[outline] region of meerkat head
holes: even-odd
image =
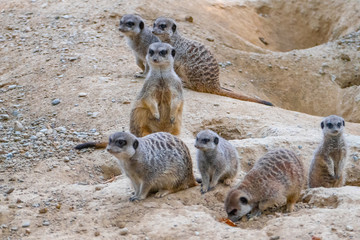
[[[219,141],[219,136],[214,132],[210,130],[203,130],[198,133],[196,138],[195,147],[203,151],[211,150],[215,149],[218,145]]]
[[[136,152],[136,148],[137,149],[139,145],[139,141],[137,139],[133,134],[124,132],[116,132],[109,137],[109,142],[107,147],[106,150],[113,155],[118,158],[125,159],[132,157]]]
[[[140,33],[145,27],[145,26],[144,22],[142,18],[136,15],[131,14],[127,14],[123,16],[120,21],[119,30],[127,36],[136,35]]]
[[[323,119],[323,120],[321,123],[321,127],[325,136],[328,135],[332,136],[336,136],[342,133],[345,126],[345,122],[343,118],[335,115],[331,115],[327,117]]]
[[[225,200],[225,210],[228,214],[228,218],[234,222],[238,221],[239,219],[250,212],[253,208],[253,204],[251,204],[251,200],[249,198],[248,193],[247,195],[244,191],[237,189],[233,189],[231,190],[230,190]]]
[[[151,67],[158,66],[169,65],[169,64],[173,65],[174,59],[176,53],[174,48],[169,44],[165,43],[157,42],[151,44],[148,49],[148,54],[147,52],[146,59],[147,61]]]
[[[175,35],[173,34],[177,33],[177,25],[175,21],[173,19],[169,18],[160,17],[155,20],[153,27],[153,34],[157,35],[160,39],[160,40],[164,42],[168,42],[172,35]]]

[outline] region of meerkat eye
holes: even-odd
[[[161,50],[159,53],[160,56],[165,57],[168,52],[167,50]]]
[[[211,139],[202,139],[202,142],[205,144],[211,141],[209,140]]]
[[[227,214],[231,215],[236,215],[237,213],[237,209],[234,209]]]
[[[240,197],[240,199],[239,199],[242,205],[243,204],[248,204],[248,200],[244,197]]]
[[[154,51],[151,49],[149,49],[149,55],[152,56],[154,55]]]
[[[129,27],[130,27],[134,26],[134,22],[128,22],[125,24]]]
[[[127,141],[125,140],[118,140],[116,141],[116,145],[117,145],[121,147],[126,145],[127,143]]]
[[[342,124],[340,121],[337,125],[338,127],[339,128],[340,128]]]
[[[168,26],[165,24],[160,24],[159,27],[159,28],[163,30]]]
[[[331,123],[327,123],[326,126],[330,129],[334,128],[333,127],[333,124]]]

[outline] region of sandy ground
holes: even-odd
[[[190,1],[123,1],[16,0],[0,2],[0,233],[0,239],[232,239],[350,239],[360,239],[360,163],[360,71],[360,1],[354,1]],[[211,192],[201,195],[199,186],[158,199],[152,196],[138,203],[128,202],[132,191],[129,180],[121,174],[114,157],[102,150],[73,151],[73,146],[80,142],[92,140],[106,140],[109,134],[122,129],[128,130],[131,105],[144,80],[133,77],[139,70],[124,38],[117,29],[119,18],[126,13],[139,13],[150,27],[157,16],[170,16],[176,19],[181,33],[204,44],[213,52],[221,66],[221,84],[232,90],[271,101],[277,106],[270,107],[192,91],[185,89],[185,102],[181,137],[191,150],[195,174],[200,177],[195,160],[194,135],[204,128],[212,129],[235,145],[240,157],[241,169],[234,184],[240,181],[258,158],[271,148],[282,147],[294,150],[308,167],[313,153],[321,139],[320,123],[323,116],[334,114],[342,115],[346,120],[346,137],[349,147],[347,170],[347,186],[341,188],[304,190],[303,195],[294,212],[289,214],[282,209],[270,209],[254,220],[237,222],[237,228],[218,221],[226,216],[223,203],[229,188],[220,184]],[[193,16],[194,22],[185,22],[185,16]],[[106,183],[115,174],[115,181]]]

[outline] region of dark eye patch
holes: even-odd
[[[126,26],[131,27],[135,25],[134,22],[128,22],[127,21]]]
[[[159,27],[159,28],[163,30],[168,26],[165,24],[160,24]]]
[[[333,127],[333,124],[331,123],[327,123],[326,126],[330,129],[334,128]]]
[[[231,215],[236,215],[237,213],[237,209],[234,209],[227,214]]]
[[[121,140],[116,140],[115,144],[120,147],[122,147],[126,145],[127,143],[127,141],[125,140],[123,140],[119,139]]]
[[[201,142],[205,144],[211,141],[209,140],[211,139],[205,139],[207,138],[201,140]]]
[[[339,123],[337,123],[338,128],[340,128],[342,124],[340,121]]]
[[[152,56],[154,55],[154,51],[151,49],[149,49],[149,55]]]
[[[161,50],[159,53],[160,56],[165,57],[167,55],[168,51],[166,50]]]

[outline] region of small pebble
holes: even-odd
[[[99,112],[93,112],[91,116],[92,118],[96,118],[99,114]]]
[[[55,99],[52,101],[52,105],[58,105],[60,103],[60,99]]]
[[[199,236],[200,233],[197,231],[195,233],[196,236]]]
[[[346,54],[345,55],[344,53],[340,55],[340,58],[344,61],[351,61],[350,57]]]
[[[44,220],[43,222],[43,226],[49,226],[50,225],[49,221]]]
[[[121,234],[119,235],[127,235],[129,231],[127,228],[122,228],[119,233]]]
[[[279,240],[280,238],[280,236],[274,236],[269,239],[271,240]]]
[[[98,231],[97,230],[94,234],[96,237],[100,235],[100,232]]]
[[[346,227],[346,231],[353,231],[354,230],[352,226],[348,225]]]
[[[191,16],[186,16],[185,19],[185,21],[192,23],[193,21],[193,17]]]
[[[77,95],[80,97],[86,97],[87,95],[87,93],[82,92]]]
[[[30,221],[24,221],[22,225],[23,228],[29,227],[30,225]]]
[[[42,208],[44,209],[40,209],[39,212],[39,213],[43,214],[47,212],[48,211],[47,208]]]
[[[12,188],[8,189],[5,193],[7,194],[11,194],[14,190],[14,188]]]
[[[9,115],[7,114],[0,114],[0,121],[4,121],[9,120]]]
[[[14,226],[15,227],[11,227],[11,231],[17,231],[18,229],[18,227]]]

